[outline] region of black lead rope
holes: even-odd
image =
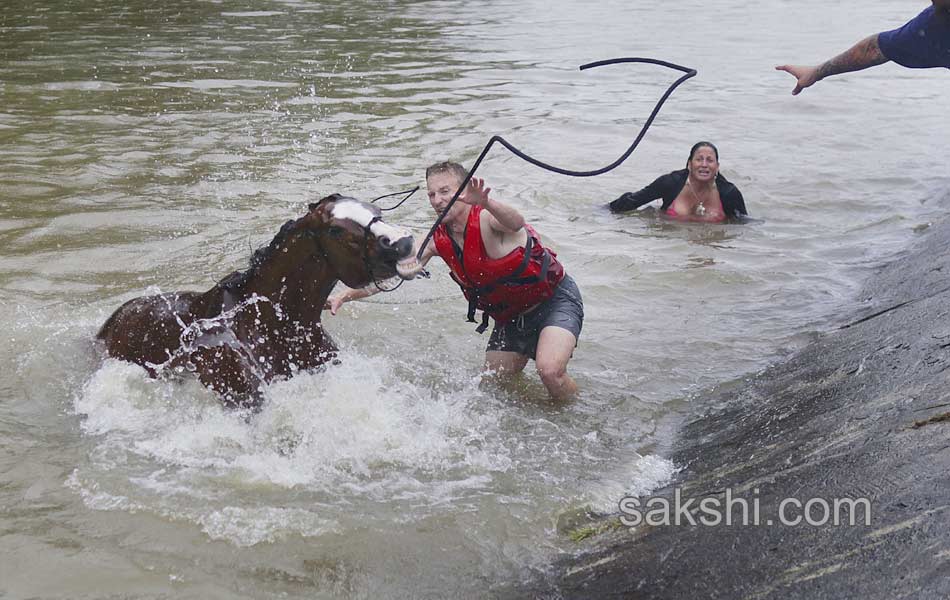
[[[493,136],[489,141],[449,203],[429,231],[417,254],[417,259],[421,260],[424,249],[451,208],[458,199],[494,143],[498,142],[520,158],[534,165],[555,173],[576,177],[591,177],[609,172],[624,162],[637,147],[667,99],[678,86],[698,74],[696,70],[661,60],[646,58],[627,57],[610,59],[588,63],[578,67],[581,71],[597,67],[620,63],[645,63],[658,65],[683,72],[685,74],[671,84],[659,100],[634,141],[620,157],[607,166],[589,171],[582,171],[566,169],[545,163],[526,154],[498,135]]]
[[[405,281],[401,279],[393,288],[384,288],[372,273],[372,268],[370,264],[368,247],[369,245],[368,240],[372,235],[371,228],[374,223],[383,221],[381,217],[375,216],[364,228],[364,237],[367,238],[364,242],[364,253],[363,257],[364,265],[367,271],[371,276],[375,287],[381,292],[392,292],[399,288]],[[381,211],[394,210],[400,206],[419,189],[419,185],[412,189],[388,194],[378,197],[371,201],[374,203],[378,200],[389,197],[407,194],[402,200],[394,206],[387,208],[380,208]],[[423,269],[418,275],[429,279],[429,273]]]
[[[379,206],[380,211],[387,211],[394,210],[399,207],[409,199],[419,189],[419,185],[411,189],[387,194],[376,197],[370,202],[373,203],[381,199],[401,195],[405,195],[398,203],[393,206],[384,208]],[[379,281],[373,275],[373,283],[379,292],[392,292],[399,288],[405,281],[401,279],[393,288],[385,288],[381,286]],[[378,216],[371,220],[369,225],[364,228],[364,232],[367,237],[371,235],[370,228],[374,222],[381,220]],[[369,273],[372,273],[369,264],[368,252],[364,250],[364,262]],[[423,270],[420,274],[424,277],[429,277],[428,273]]]
[[[385,208],[380,207],[380,211],[388,211],[396,209],[408,200],[419,188],[419,185],[411,189],[383,195],[376,198],[371,201],[372,204],[381,199],[405,194],[405,197],[393,206]]]

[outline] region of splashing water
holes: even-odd
[[[330,513],[356,501],[381,502],[412,497],[414,503],[439,503],[456,494],[480,490],[491,480],[491,473],[509,469],[510,459],[485,448],[498,433],[498,421],[488,412],[473,410],[470,399],[479,397],[477,390],[453,395],[435,394],[424,387],[397,378],[387,360],[348,353],[340,364],[269,385],[262,413],[256,415],[224,409],[213,395],[194,380],[170,381],[149,379],[143,368],[109,358],[92,376],[75,400],[75,411],[83,416],[82,429],[98,439],[91,463],[77,469],[70,481],[93,508],[136,510],[158,505],[158,512],[199,522],[212,537],[221,537],[242,545],[273,538],[273,527],[306,533],[320,530],[313,518],[290,517],[267,501],[252,509],[226,505],[251,487],[263,498],[289,490],[327,506]],[[109,490],[109,471],[120,461],[131,475],[119,489]],[[193,510],[182,513],[170,510],[183,496]],[[256,527],[236,527],[235,522],[251,519]]]

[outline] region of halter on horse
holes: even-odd
[[[310,205],[308,214],[284,225],[270,244],[252,254],[248,271],[232,273],[206,292],[179,292],[136,298],[125,303],[107,320],[98,334],[110,356],[139,364],[153,377],[169,372],[194,371],[203,384],[220,394],[227,406],[256,407],[261,403],[261,384],[319,366],[336,356],[337,347],[324,331],[320,319],[324,303],[338,280],[355,289],[395,276],[410,278],[414,240],[408,231],[382,222],[378,207],[336,193]]]

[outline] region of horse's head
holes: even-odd
[[[304,217],[306,226],[314,237],[338,279],[351,288],[357,288],[398,275],[404,279],[411,278],[415,271],[411,268],[415,263],[413,248],[413,238],[409,230],[382,222],[380,209],[371,204],[337,194],[333,194],[310,206],[310,212]]]

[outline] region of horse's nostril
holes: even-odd
[[[412,253],[413,247],[413,241],[411,237],[403,237],[397,241],[394,245],[396,251],[400,257],[405,257]]]
[[[380,248],[391,255],[394,255],[400,258],[407,256],[412,250],[412,240],[411,236],[400,238],[394,242],[388,237],[383,236],[378,239]]]

